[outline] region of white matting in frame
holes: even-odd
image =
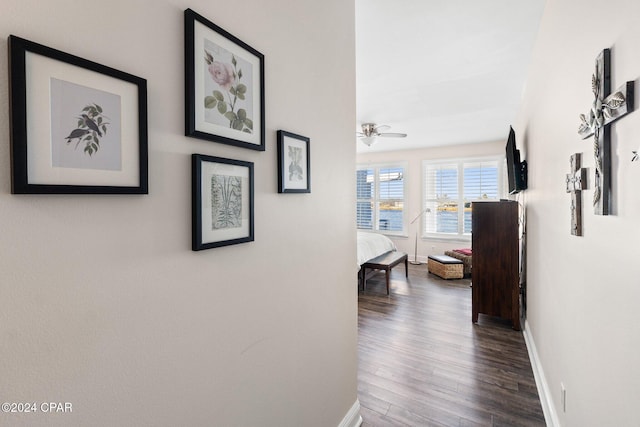
[[[26,78],[27,90],[27,117],[39,120],[27,120],[27,132],[29,136],[27,151],[29,183],[54,185],[133,186],[139,185],[138,111],[138,88],[134,84],[39,55],[27,52],[26,58],[27,72]],[[120,140],[113,142],[119,144],[121,151],[120,168],[115,170],[62,167],[53,167],[52,162],[52,147],[56,144],[66,144],[64,140],[52,140],[52,118],[58,113],[52,110],[52,102],[42,102],[42,98],[51,100],[51,88],[52,78],[113,94],[120,97],[120,117],[112,117],[120,123]],[[100,157],[106,150],[100,150],[92,156]],[[76,114],[81,113],[82,106]],[[131,119],[121,120],[127,117]]]

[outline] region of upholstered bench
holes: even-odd
[[[444,279],[459,279],[464,277],[463,267],[463,263],[461,260],[445,255],[428,255],[428,271]]]

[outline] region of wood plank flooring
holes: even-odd
[[[545,422],[522,333],[513,330],[508,322],[482,315],[475,326],[471,321],[471,296],[470,279],[444,280],[429,274],[425,264],[417,266],[409,265],[409,279],[404,278],[404,268],[397,267],[391,273],[391,295],[387,297],[384,275],[378,274],[367,281],[367,290],[359,293],[359,353],[358,394],[364,426],[544,426]]]

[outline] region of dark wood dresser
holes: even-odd
[[[472,202],[472,247],[473,257],[472,280],[472,322],[477,323],[479,313],[511,320],[514,330],[520,330],[519,299],[519,238],[518,203],[514,201],[502,201],[498,202]]]

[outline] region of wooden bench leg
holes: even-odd
[[[386,268],[385,271],[386,279],[386,283],[387,295],[390,295],[390,280],[391,268]]]
[[[405,275],[408,279],[408,258],[407,256],[404,260],[405,266]]]

